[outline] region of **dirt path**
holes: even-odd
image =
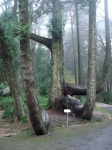
[[[110,119],[109,121],[101,122],[97,123],[99,122],[80,124],[76,123],[75,125],[71,125],[68,127],[64,127],[54,128],[53,131],[51,131],[49,135],[43,136],[35,136],[32,130],[25,131],[20,134],[15,135],[10,137],[6,137],[0,138],[0,150],[44,150],[112,150],[112,120]],[[109,110],[108,111],[112,113],[112,106],[107,105],[107,106],[109,106],[104,108]],[[106,105],[101,104],[103,105],[100,105],[101,107],[106,106]]]

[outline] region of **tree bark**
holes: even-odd
[[[63,105],[62,104],[61,102],[62,98],[62,84],[64,81],[64,59],[63,61],[64,55],[63,47],[62,36],[62,17],[61,10],[62,8],[60,0],[53,0],[52,2],[53,6],[52,17],[52,43],[51,60],[51,87],[50,102],[52,102],[52,106],[53,110],[61,110]]]
[[[90,120],[92,117],[93,111],[95,106],[96,92],[96,0],[92,1],[94,0],[89,0],[89,39],[88,56],[88,75],[87,92],[87,100],[84,106],[84,111],[82,116],[85,120],[86,119]]]
[[[40,135],[48,133],[47,132],[47,128],[46,128],[42,118],[41,113],[39,108],[39,104],[37,99],[36,96],[35,83],[34,74],[32,58],[32,52],[30,48],[30,42],[29,27],[29,22],[28,5],[28,0],[19,0],[19,5],[20,23],[21,27],[25,27],[24,28],[26,31],[22,33],[22,39],[20,41],[21,54],[22,60],[22,70],[23,78],[25,85],[25,91],[26,97],[29,113],[30,118],[31,122],[32,125],[36,135]]]
[[[77,67],[76,54],[76,50],[74,42],[75,42],[74,39],[75,41],[74,36],[73,23],[72,13],[71,6],[70,7],[70,14],[71,26],[72,40],[72,44],[74,56],[74,72],[75,80],[75,84],[78,84],[78,80],[77,71]]]
[[[33,33],[30,33],[30,39],[31,39],[41,44],[43,44],[49,48],[51,51],[52,45],[52,39],[47,38],[37,35]]]
[[[79,28],[79,20],[78,9],[78,5],[76,2],[75,6],[76,4],[76,19],[77,33],[77,42],[78,56],[78,84],[81,85],[82,83],[82,69],[81,58],[81,54],[80,41]]]
[[[21,93],[19,87],[18,80],[18,76],[17,71],[18,71],[16,67],[17,66],[14,66],[13,58],[10,53],[9,49],[9,45],[8,47],[7,42],[5,42],[4,33],[3,29],[2,31],[1,29],[0,34],[2,38],[0,39],[4,39],[4,40],[0,40],[0,54],[5,67],[5,71],[7,79],[7,81],[9,85],[14,101],[14,119],[21,120],[23,116],[24,117],[25,116],[23,104],[21,97]]]
[[[102,89],[103,91],[104,86],[106,82],[107,76],[109,70],[111,59],[111,45],[110,30],[109,20],[108,9],[108,0],[104,0],[104,5],[105,3],[104,7],[105,5],[105,32],[106,46],[105,50],[106,50],[105,60],[104,63],[102,73],[100,84],[98,86],[97,90],[99,93]]]

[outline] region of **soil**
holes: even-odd
[[[45,150],[43,149],[50,150],[83,150],[112,150],[112,106],[100,103],[97,103],[97,106],[107,110],[103,112],[103,113],[96,110],[93,116],[95,116],[94,117],[91,122],[90,122],[83,120],[74,117],[69,114],[69,122],[67,127],[66,120],[66,114],[62,113],[55,113],[50,110],[48,112],[50,116],[51,122],[49,133],[48,135],[44,136],[39,136],[39,137],[35,135],[32,129],[30,122],[23,124],[19,122],[11,122],[11,120],[5,120],[1,118],[0,121],[0,150]],[[109,113],[106,112],[108,111]]]
[[[9,136],[10,136],[14,135],[23,131],[32,129],[32,127],[30,121],[26,122],[28,123],[14,122],[10,119],[2,119],[3,110],[0,110],[0,137]],[[52,112],[52,110],[49,110],[48,113],[50,117],[50,131],[48,132],[52,132],[52,129],[58,127],[63,127],[67,126],[67,115],[64,113]],[[92,122],[88,121],[78,118],[75,118],[71,113],[69,114],[68,115],[68,125],[71,126],[75,125],[76,126],[90,123]],[[107,115],[107,114],[105,115],[101,112],[97,111],[94,111],[94,113],[92,121],[94,120],[95,121],[102,121],[104,119],[111,119],[111,115]],[[101,103],[97,103],[97,106],[100,107],[105,108],[109,108],[110,105],[105,104]]]
[[[32,129],[32,127],[30,121],[29,121],[26,123],[17,122],[13,122],[12,119],[2,119],[2,117],[0,117],[0,137],[9,136],[16,135],[14,134],[19,133],[23,131]],[[63,113],[53,112],[51,111],[53,110],[48,110],[48,113],[50,117],[50,132],[52,132],[52,129],[58,127],[62,127],[67,126],[67,115]],[[68,124],[71,125],[86,124],[87,122],[86,120],[78,119],[79,118],[74,118],[72,114],[69,114],[68,119]],[[0,116],[2,116],[3,110],[0,110]]]

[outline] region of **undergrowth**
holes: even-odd
[[[12,97],[0,97],[0,106],[2,110],[3,108],[4,112],[2,116],[4,118],[13,118],[14,114],[14,102]],[[48,98],[45,96],[38,96],[39,106],[45,108],[46,108],[47,102],[48,102]],[[28,112],[28,108],[27,107],[25,98],[23,96],[24,106],[24,110],[27,115]],[[26,123],[27,118],[25,117],[23,117],[21,121],[24,123],[25,121]]]

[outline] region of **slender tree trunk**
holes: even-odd
[[[77,65],[76,58],[76,51],[74,41],[75,43],[74,39],[75,41],[74,37],[73,24],[73,20],[72,16],[71,5],[70,8],[70,13],[71,25],[72,39],[72,44],[74,56],[74,70],[75,80],[75,84],[78,84],[77,69]]]
[[[81,54],[80,41],[79,28],[79,20],[78,9],[78,5],[76,2],[76,19],[77,33],[77,42],[78,56],[78,84],[81,85],[82,85],[82,69],[81,58]]]
[[[94,0],[89,0],[89,41],[88,58],[88,75],[87,92],[87,100],[85,104],[84,109],[83,118],[85,119],[89,119],[87,120],[91,119],[95,105],[96,93],[96,0],[92,1]]]
[[[21,93],[18,82],[17,73],[18,72],[13,71],[12,65],[11,65],[10,61],[6,61],[8,60],[4,61],[5,65],[6,75],[7,79],[12,95],[12,96],[14,100],[14,120],[20,120],[25,116],[24,109],[24,103],[22,102]]]
[[[39,105],[38,101],[36,97],[35,83],[33,66],[32,53],[31,49],[30,48],[30,44],[29,27],[28,28],[29,24],[28,5],[28,0],[19,0],[19,6],[20,20],[20,24],[23,29],[23,26],[26,31],[23,31],[22,35],[22,39],[20,41],[21,54],[22,60],[22,70],[23,78],[25,85],[25,91],[27,102],[29,113],[30,119],[34,130],[36,135],[40,135],[48,133],[47,132],[47,130],[44,124],[39,107]]]

